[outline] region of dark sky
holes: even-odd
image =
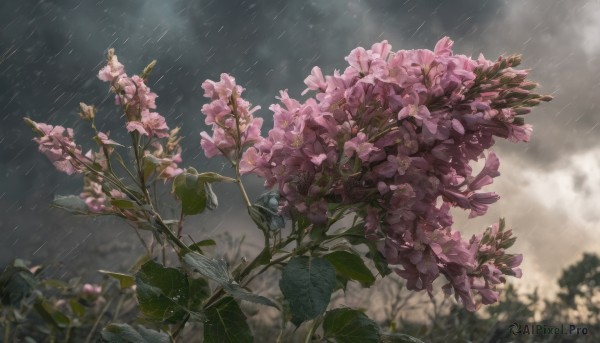
[[[148,84],[158,95],[158,109],[172,126],[184,126],[184,165],[206,170],[221,171],[222,160],[206,161],[200,150],[198,133],[205,129],[199,109],[205,103],[200,86],[206,78],[216,79],[221,72],[229,72],[247,89],[246,98],[263,109],[258,113],[265,118],[264,133],[273,125],[268,107],[280,89],[289,89],[292,97],[300,97],[304,79],[314,65],[319,65],[326,73],[345,68],[344,58],[354,46],[368,46],[386,38],[395,49],[432,48],[437,40],[448,34],[455,42],[455,53],[477,56],[481,51],[491,60],[503,53],[523,53],[525,68],[533,68],[532,78],[543,84],[542,92],[554,94],[556,100],[535,110],[528,119],[534,126],[533,141],[527,144],[498,143],[502,175],[491,189],[504,196],[484,218],[469,222],[457,220],[469,232],[478,232],[502,215],[521,239],[516,248],[526,252],[524,285],[534,283],[537,278],[555,278],[565,264],[575,261],[582,251],[599,251],[600,229],[596,206],[600,201],[600,159],[598,106],[600,11],[599,2],[533,1],[286,1],[36,1],[3,0],[0,4],[0,176],[0,265],[17,256],[39,261],[64,262],[72,270],[85,266],[108,269],[116,261],[130,261],[140,250],[131,229],[115,220],[75,218],[47,206],[56,194],[80,193],[81,178],[62,175],[35,148],[30,130],[21,122],[24,115],[38,121],[75,127],[81,145],[92,147],[82,139],[89,133],[76,115],[79,101],[98,106],[100,130],[110,130],[117,139],[122,123],[105,85],[96,78],[107,48],[113,47],[130,74],[137,73],[152,59],[159,60]],[[220,211],[192,221],[188,230],[198,237],[229,229],[236,231],[251,230],[243,217],[229,214],[239,212],[241,202],[235,188],[217,187],[222,200]],[[250,179],[253,197],[261,193],[261,181]],[[560,244],[553,239],[564,234]]]

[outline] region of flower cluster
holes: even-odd
[[[151,141],[152,151],[144,151],[145,171],[156,171],[157,177],[166,181],[184,172],[178,165],[182,162],[180,140],[178,136],[179,127],[169,131],[164,117],[150,110],[156,109],[156,101],[157,95],[151,91],[145,83],[145,79],[155,65],[155,61],[148,65],[141,75],[127,76],[124,66],[118,60],[113,49],[109,49],[107,56],[107,65],[99,71],[98,78],[111,84],[111,89],[115,94],[115,103],[122,106],[128,119],[126,127],[129,132],[137,132],[142,135],[152,138],[167,138],[166,147],[159,141]],[[87,113],[90,109],[82,107],[82,112]]]
[[[500,220],[500,224],[494,224],[487,229],[483,235],[474,235],[470,241],[470,250],[477,254],[477,267],[468,272],[461,268],[454,266],[447,268],[447,277],[451,282],[442,287],[448,296],[452,293],[453,288],[456,299],[461,299],[467,309],[475,310],[481,305],[473,301],[473,292],[477,292],[481,297],[481,304],[491,304],[498,301],[498,293],[496,286],[506,282],[505,276],[521,277],[522,273],[518,266],[522,263],[522,254],[506,254],[505,250],[514,244],[516,237],[512,237],[512,230],[504,231],[505,225],[504,220]]]
[[[520,56],[501,57],[494,63],[481,56],[475,60],[463,55],[453,55],[451,39],[443,37],[432,50],[401,50],[393,53],[387,41],[374,44],[370,50],[355,48],[346,59],[350,65],[343,71],[325,77],[317,66],[305,80],[306,86],[318,94],[302,103],[289,97],[286,91],[282,91],[279,98],[283,105],[275,104],[270,107],[274,114],[274,127],[265,139],[260,139],[244,153],[241,172],[252,172],[265,178],[267,188],[277,185],[284,201],[283,212],[304,214],[315,224],[325,224],[332,204],[352,205],[365,222],[365,236],[383,241],[382,248],[389,263],[397,266],[397,273],[409,280],[409,289],[432,291],[433,280],[443,273],[469,309],[475,309],[471,290],[476,291],[489,303],[494,277],[486,279],[483,288],[462,277],[477,272],[477,257],[482,253],[476,246],[462,239],[459,232],[451,230],[450,206],[456,206],[470,211],[470,217],[482,215],[500,197],[492,192],[480,192],[482,187],[491,183],[498,174],[499,160],[493,152],[487,152],[485,167],[474,176],[469,162],[479,160],[494,143],[494,136],[516,141],[528,141],[532,130],[522,117],[533,107],[552,98],[531,92],[537,85],[526,80],[527,71],[514,69],[520,62]],[[212,105],[211,118],[225,112]],[[226,143],[215,138],[212,146]]]
[[[162,179],[166,182],[167,180],[171,179],[180,174],[183,173],[183,169],[179,168],[178,164],[182,162],[181,155],[182,150],[180,143],[181,138],[178,135],[180,128],[178,127],[170,131],[165,149],[160,142],[154,142],[152,145],[154,149],[152,152],[148,150],[144,151],[145,156],[144,157],[145,168],[150,168],[150,170],[154,169],[158,178]],[[151,165],[153,166],[146,167],[146,166]]]
[[[25,122],[40,136],[33,139],[38,145],[39,151],[45,155],[59,171],[63,172],[69,175],[82,172],[83,166],[80,161],[83,160],[81,149],[75,144],[73,130],[70,128],[65,128],[61,126],[54,126],[43,123],[38,123],[26,118]]]
[[[90,178],[86,178],[84,182],[84,189],[82,193],[80,193],[80,198],[83,199],[88,209],[92,213],[100,213],[104,212],[106,208],[106,204],[108,199],[102,188],[102,184],[93,180]]]
[[[113,49],[109,49],[107,59],[107,65],[99,71],[98,78],[103,81],[111,83],[111,89],[115,94],[115,103],[124,107],[128,120],[126,127],[129,132],[136,131],[143,135],[160,138],[168,137],[169,133],[169,129],[164,118],[160,114],[150,111],[156,109],[156,94],[150,91],[149,87],[145,84],[144,77],[137,75],[130,77],[125,73],[125,68],[118,60]],[[148,67],[151,69],[152,65]]]
[[[244,148],[261,141],[260,132],[263,122],[263,118],[254,118],[252,114],[261,107],[251,108],[251,104],[240,96],[245,89],[235,83],[235,79],[228,74],[222,73],[218,82],[207,80],[201,85],[204,90],[204,96],[211,99],[210,103],[203,106],[202,111],[206,117],[205,123],[212,126],[212,138],[207,132],[201,132],[201,145],[208,158],[219,155],[224,155],[232,161],[238,161]]]

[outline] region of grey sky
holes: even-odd
[[[77,104],[81,101],[99,106],[101,129],[113,131],[116,138],[121,124],[105,85],[95,78],[107,48],[114,47],[131,74],[140,70],[153,58],[159,61],[149,83],[158,95],[158,109],[172,126],[183,125],[185,164],[201,169],[221,170],[221,160],[206,161],[200,150],[198,132],[205,129],[199,109],[204,102],[200,85],[205,78],[217,78],[222,71],[232,73],[247,90],[246,99],[263,108],[259,113],[266,119],[265,133],[272,125],[268,108],[279,90],[287,88],[296,98],[304,87],[302,81],[315,64],[328,73],[345,67],[344,57],[352,48],[386,39],[397,49],[430,48],[445,34],[455,40],[455,52],[476,56],[481,52],[492,60],[502,53],[523,53],[524,67],[533,69],[532,78],[542,84],[542,91],[555,95],[555,100],[538,108],[526,119],[535,126],[530,144],[499,143],[495,149],[500,156],[502,175],[491,188],[504,196],[483,218],[467,222],[460,213],[456,225],[476,233],[502,215],[520,238],[516,248],[525,252],[525,285],[554,279],[565,265],[574,261],[584,251],[599,251],[600,221],[595,209],[600,201],[600,161],[598,101],[600,42],[600,4],[596,1],[342,1],[117,1],[15,1],[0,2],[0,174],[5,176],[0,182],[0,263],[18,255],[38,261],[47,258],[80,267],[86,263],[95,268],[110,268],[106,264],[124,260],[138,252],[133,232],[125,225],[113,225],[111,220],[75,219],[46,206],[55,194],[79,193],[81,180],[56,173],[44,157],[36,152],[31,133],[22,123],[21,117],[75,127],[82,145],[87,130],[77,122]],[[217,231],[243,226],[243,219],[230,219],[241,204],[235,189],[218,186],[222,207],[214,216],[195,220],[190,231],[199,237],[220,225]],[[260,180],[250,179],[253,196],[261,192]],[[114,234],[124,243],[114,246]],[[92,248],[92,255],[82,252]],[[115,259],[96,258],[108,255]]]

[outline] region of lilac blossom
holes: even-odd
[[[451,282],[445,291],[451,291],[471,310],[475,310],[479,301],[486,304],[496,301],[495,285],[507,275],[520,276],[519,261],[515,256],[499,268],[496,259],[480,264],[482,253],[475,243],[464,240],[458,231],[452,230],[451,206],[470,211],[470,218],[485,214],[489,205],[500,199],[496,193],[480,191],[499,175],[499,158],[490,150],[496,136],[516,142],[529,140],[532,129],[522,118],[536,105],[552,98],[532,92],[536,85],[526,79],[527,71],[515,69],[521,61],[519,56],[500,57],[494,63],[481,56],[477,59],[452,53],[452,40],[446,37],[436,44],[434,50],[400,50],[393,53],[387,41],[374,44],[371,49],[355,48],[346,59],[350,65],[343,71],[324,76],[320,68],[315,67],[305,81],[308,90],[317,93],[303,102],[290,98],[285,90],[278,98],[282,104],[271,105],[275,126],[265,139],[257,138],[253,146],[246,151],[241,162],[242,170],[264,177],[266,188],[277,186],[282,198],[282,213],[306,215],[313,223],[324,223],[330,214],[331,205],[353,205],[356,213],[363,217],[366,236],[379,242],[387,261],[407,282],[410,289],[432,292],[434,280],[442,274]],[[202,86],[214,102],[204,108],[207,124],[213,124],[213,138],[203,133],[203,147],[208,157],[235,149],[233,138],[225,133],[229,111],[224,105],[236,91],[232,77],[223,77],[220,83],[209,82]],[[486,157],[485,167],[474,176],[470,163]],[[483,300],[474,300],[477,293]]]
[[[45,155],[59,171],[63,172],[69,175],[76,173],[80,173],[84,170],[81,161],[84,159],[80,147],[75,145],[73,130],[70,128],[65,128],[61,126],[54,126],[43,123],[38,123],[26,118],[26,122],[37,132],[38,136],[33,139],[38,145],[39,151]]]
[[[251,104],[241,97],[244,90],[241,86],[237,85],[234,78],[227,74],[222,73],[218,82],[207,80],[201,85],[204,90],[204,96],[211,99],[210,103],[203,106],[202,111],[205,116],[205,123],[212,126],[212,136],[205,132],[201,132],[201,146],[205,154],[209,158],[219,155],[223,155],[233,161],[239,160],[246,148],[261,141],[260,131],[263,122],[263,118],[254,118],[253,113],[261,107],[251,108]],[[249,162],[244,162],[242,169],[245,173],[251,169]]]

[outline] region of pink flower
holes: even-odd
[[[130,121],[126,123],[126,128],[128,132],[132,132],[136,131],[140,134],[148,136],[150,136],[143,123],[139,121]]]
[[[165,182],[184,172],[183,169],[178,166],[182,161],[181,154],[182,149],[179,143],[180,139],[178,135],[179,131],[179,128],[175,128],[167,134],[168,138],[167,143],[165,148],[161,142],[155,141],[152,145],[154,149],[152,152],[145,150],[144,155],[147,160],[145,163],[149,162],[154,165],[157,178],[163,179]]]
[[[235,78],[223,72],[220,76],[220,82],[215,82],[210,80],[206,80],[202,85],[202,87],[205,91],[204,96],[213,100],[222,99],[226,99],[232,96],[235,90],[238,95],[242,93],[244,89],[240,86],[236,85]]]
[[[99,183],[88,179],[84,188],[84,191],[80,194],[80,198],[83,199],[88,208],[89,211],[93,213],[101,213],[105,211],[107,201],[107,197],[104,193],[102,189],[102,185]]]
[[[75,145],[74,140],[73,131],[70,127],[66,129],[61,126],[54,126],[42,123],[37,123],[28,119],[26,120],[38,134],[40,136],[33,139],[38,145],[39,151],[45,155],[58,170],[70,175],[74,173],[82,172],[84,168],[80,161],[84,160],[81,150]]]
[[[157,113],[153,112],[143,111],[141,114],[141,120],[142,124],[147,132],[149,136],[154,136],[158,138],[164,138],[169,136],[169,129],[167,125],[164,117]]]
[[[371,55],[362,47],[358,47],[350,52],[350,54],[345,58],[348,62],[351,67],[359,71],[359,72],[368,73],[370,66]]]
[[[375,145],[367,141],[367,137],[364,133],[360,132],[357,135],[357,136],[344,143],[344,152],[345,156],[350,157],[355,153],[364,162],[368,161],[372,152],[379,151],[379,149],[373,146]]]
[[[153,135],[159,138],[168,136],[166,125],[163,118],[154,112],[149,111],[156,108],[156,102],[157,94],[152,92],[146,84],[144,79],[138,75],[134,75],[130,77],[125,73],[124,66],[119,63],[113,49],[108,52],[108,64],[99,72],[99,77],[102,81],[111,82],[111,90],[115,95],[115,101],[116,105],[124,106],[127,116],[128,122],[138,122],[126,125],[129,132],[137,131],[141,134],[153,136]]]
[[[111,198],[116,199],[126,199],[126,195],[122,192],[121,191],[116,189],[113,189],[109,191]]]
[[[203,106],[202,111],[206,116],[205,123],[212,126],[212,136],[205,132],[201,132],[201,145],[207,158],[219,155],[224,155],[233,161],[239,159],[247,147],[261,142],[260,130],[263,122],[262,118],[254,118],[252,114],[261,107],[251,108],[251,104],[242,98],[241,94],[244,89],[236,84],[234,78],[227,74],[222,74],[219,82],[207,80],[202,84],[204,95],[213,101]],[[248,165],[246,163],[243,168],[246,173]]]
[[[114,55],[114,50],[110,49],[108,53],[108,62],[106,66],[101,69],[98,75],[99,79],[106,82],[111,82],[115,79],[124,74],[124,67],[118,60],[116,55]]]
[[[484,167],[480,172],[469,184],[469,190],[479,190],[484,186],[492,183],[494,178],[500,175],[498,171],[499,167],[499,160],[494,152],[490,151],[486,160]]]
[[[448,37],[443,37],[442,39],[437,42],[434,49],[434,53],[439,56],[450,56],[452,53],[452,47],[454,42]]]
[[[102,132],[98,132],[97,136],[96,137],[97,143],[98,141],[100,145],[110,146],[108,147],[115,146],[122,146],[122,145],[113,140],[108,138],[108,134]]]
[[[98,285],[95,285],[87,283],[82,286],[82,293],[87,296],[91,296],[94,297],[99,296],[102,292],[102,287]]]
[[[311,71],[311,75],[307,77],[303,82],[309,87],[303,91],[302,95],[306,94],[310,90],[318,90],[323,91],[327,88],[327,84],[324,78],[320,68],[315,66]]]
[[[164,138],[169,136],[169,129],[167,125],[164,117],[159,114],[155,112],[149,112],[146,110],[141,113],[141,121],[129,121],[126,125],[128,132],[132,132],[136,131],[143,135],[151,137]]]
[[[259,163],[260,157],[256,148],[251,147],[245,151],[240,162],[240,173],[245,174],[253,171],[257,168]]]

